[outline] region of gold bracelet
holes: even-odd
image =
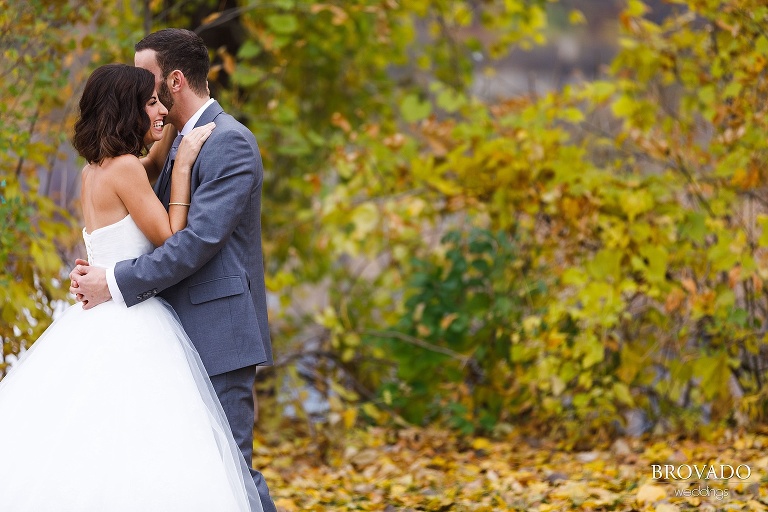
[[[190,203],[174,202],[169,202],[169,206],[172,205],[177,205],[190,207]]]

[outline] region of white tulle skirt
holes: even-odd
[[[110,301],[85,312],[79,304],[70,307],[38,340],[0,384],[0,511],[5,512],[249,512],[262,510],[256,488],[200,360],[172,309],[161,299],[151,299],[131,308]]]

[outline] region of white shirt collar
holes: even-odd
[[[213,98],[211,98],[199,108],[186,123],[180,133],[181,135],[185,136],[193,129],[205,110],[215,101]]]

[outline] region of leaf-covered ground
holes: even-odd
[[[768,510],[768,434],[722,434],[714,441],[620,439],[604,449],[578,452],[558,450],[555,443],[519,439],[501,442],[482,438],[462,439],[446,432],[427,430],[394,431],[370,428],[324,444],[308,438],[270,442],[257,438],[254,463],[266,475],[279,511],[330,511],[334,510],[433,511],[463,510],[482,511],[524,510],[652,510],[663,511],[688,510]],[[669,464],[684,475],[689,468],[707,473],[713,464],[718,477],[723,464],[738,469],[745,477],[748,465],[751,475],[745,479],[720,480],[694,477],[688,480],[654,479],[652,464]],[[675,495],[687,491],[688,496]]]

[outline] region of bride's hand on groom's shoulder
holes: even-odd
[[[194,128],[190,133],[184,136],[179,147],[174,166],[174,172],[178,170],[190,171],[192,166],[196,159],[203,145],[210,135],[215,127],[215,123],[212,122],[205,125]]]

